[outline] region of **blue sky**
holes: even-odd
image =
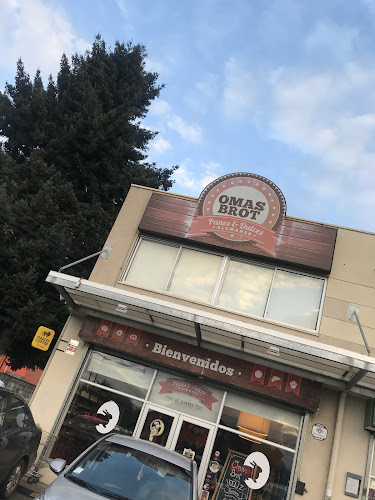
[[[265,176],[279,186],[287,200],[287,215],[375,232],[375,0],[191,0],[184,2],[168,0],[1,0],[0,39],[0,88],[14,81],[17,57],[21,56],[31,77],[39,66],[46,84],[49,72],[56,76],[61,55],[82,52],[92,44],[95,33],[100,33],[109,47],[117,40],[146,44],[148,52],[147,68],[160,73],[159,82],[167,84],[159,99],[153,103],[144,124],[160,133],[149,148],[149,160],[163,167],[179,164],[172,192],[195,196],[212,180],[227,173],[245,171]]]

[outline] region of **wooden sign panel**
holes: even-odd
[[[231,241],[223,239],[218,239],[216,235],[209,233],[191,235],[191,229],[195,215],[198,213],[197,202],[168,195],[153,193],[139,225],[140,231],[162,236],[166,236],[180,240],[193,241],[216,247],[238,251],[244,253],[270,258],[287,263],[291,263],[328,273],[331,269],[332,262],[337,233],[337,229],[316,224],[291,220],[287,218],[283,219],[275,231],[275,243],[273,255],[256,245],[251,241]]]
[[[259,394],[263,394],[278,400],[287,401],[314,412],[319,408],[321,389],[321,384],[299,376],[279,370],[267,367],[183,342],[154,334],[145,330],[135,329],[126,325],[96,318],[88,317],[81,329],[79,336],[87,342],[107,346],[122,353],[130,353],[145,360],[151,360],[167,367],[173,367],[184,371],[188,374],[204,376],[211,379],[244,388]]]

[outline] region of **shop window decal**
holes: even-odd
[[[182,393],[196,398],[207,408],[212,411],[212,404],[218,401],[213,395],[211,391],[204,387],[200,385],[195,384],[179,379],[175,379],[171,378],[164,381],[160,381],[161,389],[158,394],[166,394],[174,392]]]
[[[244,500],[252,497],[250,495],[251,490],[256,490],[262,488],[266,483],[270,474],[270,466],[267,458],[262,452],[252,452],[247,456],[234,450],[229,450],[224,466],[223,466],[218,484],[214,494],[213,500],[231,500],[229,499]]]
[[[153,442],[153,437],[162,435],[164,431],[165,427],[164,423],[163,421],[159,419],[154,419],[150,424],[150,430],[149,441]]]
[[[113,401],[108,401],[101,405],[97,412],[97,415],[103,415],[107,421],[105,424],[101,423],[95,426],[97,431],[102,434],[106,434],[112,431],[117,424],[119,420],[120,415],[120,411],[118,405]]]

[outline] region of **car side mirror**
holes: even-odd
[[[58,475],[65,469],[66,465],[66,460],[57,458],[57,459],[52,460],[52,461],[49,466],[52,471],[57,475]]]

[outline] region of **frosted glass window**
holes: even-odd
[[[310,329],[316,329],[324,285],[324,280],[284,271],[277,270],[271,293],[268,307],[266,317],[278,321]]]
[[[222,261],[222,257],[211,254],[184,248],[182,252],[173,275],[169,291],[174,294],[188,298],[204,302],[210,302],[220,269]]]
[[[259,316],[263,316],[265,311],[266,304],[274,272],[274,270],[264,267],[240,262],[230,261],[218,302],[219,306]]]
[[[165,291],[175,261],[178,253],[179,248],[172,246],[143,239],[138,247],[137,252],[134,258],[129,271],[125,279],[125,282],[133,285],[151,289]]]

